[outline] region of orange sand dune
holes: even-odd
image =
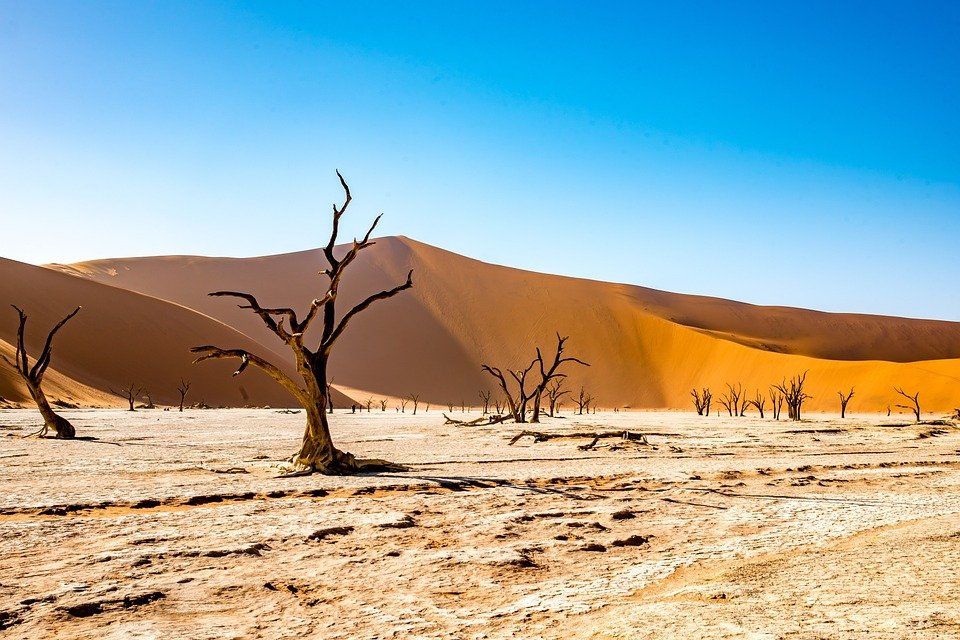
[[[809,369],[810,410],[836,411],[838,389],[858,388],[850,411],[883,411],[896,401],[894,385],[920,392],[925,409],[944,412],[960,404],[960,323],[847,314],[831,314],[781,307],[761,307],[724,300],[667,293],[644,288],[533,273],[479,262],[401,237],[382,238],[358,260],[343,285],[340,311],[369,293],[402,282],[408,269],[414,269],[414,288],[359,315],[338,344],[331,367],[337,384],[395,397],[417,392],[433,404],[476,403],[479,388],[492,388],[492,380],[480,372],[480,362],[511,366],[529,362],[536,344],[551,350],[555,331],[571,336],[568,350],[592,363],[590,368],[570,367],[569,388],[587,387],[603,406],[688,408],[690,387],[710,386],[716,392],[727,382],[740,382],[753,391]],[[292,306],[300,311],[323,292],[322,255],[317,250],[247,259],[188,257],[181,256],[101,260],[51,268],[174,302],[217,319],[271,348],[282,348],[256,317],[225,299],[205,296],[212,290],[231,289],[253,292],[265,306]]]
[[[17,316],[8,304],[16,304],[26,311],[28,318],[26,338],[28,353],[35,357],[51,327],[76,306],[83,306],[82,311],[62,329],[55,340],[51,367],[63,377],[52,376],[48,381],[52,395],[71,397],[82,403],[101,404],[103,395],[92,398],[90,389],[104,391],[134,382],[149,391],[155,403],[172,404],[180,400],[176,388],[181,377],[192,381],[187,401],[229,406],[255,405],[288,406],[296,403],[269,378],[257,371],[239,378],[230,375],[238,363],[223,361],[192,365],[191,346],[219,342],[253,350],[266,356],[276,357],[272,351],[213,319],[170,302],[67,275],[47,269],[0,258],[0,340],[6,341],[7,351],[16,340]],[[22,397],[22,389],[15,381],[15,373],[4,363],[0,363],[2,385],[11,398]]]
[[[119,406],[118,398],[78,382],[58,372],[51,365],[44,377],[43,388],[50,402],[61,401],[80,406],[98,406],[102,407]],[[0,400],[25,406],[32,406],[32,402],[25,386],[15,371],[4,363],[0,365]],[[0,354],[15,362],[15,347],[0,339]]]

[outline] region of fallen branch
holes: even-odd
[[[647,445],[649,444],[644,434],[638,432],[624,431],[590,432],[561,433],[555,434],[525,430],[511,439],[509,444],[513,445],[522,438],[526,436],[534,437],[534,443],[555,439],[582,439],[589,438],[594,440],[591,444],[579,447],[583,450],[587,450],[594,447],[599,439],[616,438],[623,440],[636,441],[641,444]]]
[[[445,419],[445,424],[452,424],[458,426],[473,426],[497,424],[513,418],[509,415],[494,415],[482,416],[472,420],[466,421],[453,418],[444,413],[442,414]]]

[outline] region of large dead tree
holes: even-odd
[[[75,438],[75,429],[69,421],[53,411],[41,388],[43,378],[51,360],[53,338],[62,327],[81,310],[79,306],[63,319],[49,332],[39,357],[32,366],[30,366],[24,339],[27,316],[24,311],[15,305],[11,305],[18,312],[19,320],[15,357],[16,363],[12,362],[5,356],[0,356],[6,363],[15,368],[27,387],[29,393],[40,411],[44,424],[38,435],[45,436],[49,430],[53,429],[56,438],[66,439]]]
[[[261,369],[293,395],[305,410],[307,421],[300,449],[292,458],[293,474],[300,475],[316,472],[327,474],[347,474],[366,469],[391,467],[382,461],[359,461],[354,456],[335,447],[329,429],[328,418],[327,367],[333,347],[352,319],[375,303],[392,297],[413,286],[411,270],[402,284],[370,295],[338,318],[336,307],[340,284],[347,269],[362,251],[375,244],[369,239],[382,216],[377,216],[361,241],[355,239],[343,257],[337,258],[335,250],[340,221],[352,200],[350,189],[341,174],[336,172],[346,196],[341,206],[333,205],[331,236],[322,251],[329,266],[320,272],[328,281],[325,293],[312,301],[302,318],[291,308],[264,308],[251,293],[231,291],[214,291],[210,296],[238,298],[244,302],[238,307],[254,312],[271,331],[291,349],[301,381],[295,380],[278,367],[259,356],[242,349],[226,349],[209,345],[195,347],[191,350],[200,355],[195,362],[224,358],[239,359],[241,364],[233,375],[241,374],[250,363]],[[305,344],[305,334],[318,317],[322,323],[321,336],[311,347]]]
[[[569,336],[564,337],[557,333],[557,344],[552,361],[548,365],[539,347],[536,348],[536,357],[523,369],[512,370],[508,371],[516,386],[515,392],[511,390],[509,382],[501,369],[484,364],[481,369],[494,377],[506,397],[508,407],[515,422],[522,423],[527,422],[528,407],[532,407],[530,422],[539,423],[542,397],[551,381],[566,379],[566,374],[559,371],[559,367],[565,363],[571,362],[587,366],[591,365],[575,357],[562,356]],[[527,389],[529,377],[535,366],[538,367],[535,374],[539,373],[540,379],[531,389]]]
[[[807,372],[793,377],[788,384],[784,379],[780,385],[775,385],[774,388],[781,393],[788,408],[788,415],[791,420],[797,421],[801,420],[801,410],[803,402],[812,397],[804,392],[804,388]]]
[[[854,395],[854,387],[851,387],[849,393],[845,395],[842,391],[838,391],[838,395],[840,399],[841,411],[841,418],[845,418],[845,414],[848,404],[850,400]]]
[[[912,411],[914,413],[917,422],[921,422],[921,412],[919,400],[919,392],[913,395],[910,395],[901,388],[895,388],[896,392],[911,401],[910,406],[901,404],[895,405],[896,407]]]

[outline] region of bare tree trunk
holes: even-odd
[[[53,411],[48,402],[40,386],[28,382],[27,385],[29,393],[36,404],[41,415],[44,421],[44,430],[51,429],[56,433],[56,437],[62,439],[70,439],[75,437],[75,429],[69,421]]]
[[[39,357],[31,367],[26,351],[24,334],[27,320],[25,312],[15,305],[11,305],[18,312],[19,322],[15,357],[16,363],[12,362],[5,356],[0,355],[3,361],[14,368],[24,382],[44,421],[44,426],[39,433],[42,437],[50,428],[56,433],[56,437],[62,439],[70,439],[75,437],[75,429],[70,422],[52,410],[41,388],[43,378],[51,360],[53,338],[62,327],[81,310],[79,306],[61,321],[49,332]]]

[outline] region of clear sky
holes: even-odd
[[[150,254],[263,255],[320,246],[328,233],[330,204],[341,197],[333,170],[341,169],[356,194],[347,234],[360,233],[375,213],[385,212],[380,233],[404,235],[479,259],[535,270],[771,304],[960,320],[960,3],[886,2],[491,2],[46,2],[0,0],[0,256],[35,263]]]

